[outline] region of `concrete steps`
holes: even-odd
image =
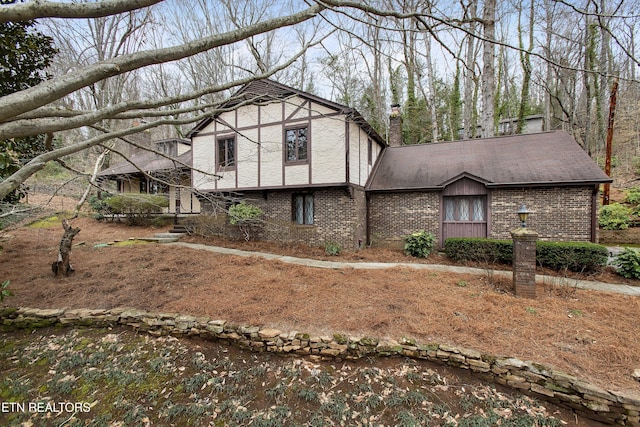
[[[143,237],[138,239],[141,240],[154,242],[161,243],[171,243],[179,241],[182,236],[186,235],[186,233],[174,232],[171,231],[167,233],[157,233],[152,237]]]

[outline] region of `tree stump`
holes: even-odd
[[[51,267],[55,277],[58,277],[62,275],[68,276],[73,270],[69,260],[71,251],[73,238],[80,232],[80,228],[72,228],[66,219],[62,219],[62,225],[65,231],[60,243],[58,257],[57,261],[53,262]]]

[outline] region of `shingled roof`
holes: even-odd
[[[385,146],[386,142],[371,126],[358,111],[353,108],[323,98],[269,79],[263,79],[250,82],[241,87],[234,95],[222,104],[220,106],[217,113],[200,121],[192,130],[187,133],[186,137],[190,138],[196,136],[219,115],[224,111],[241,105],[244,103],[255,103],[268,102],[276,100],[283,100],[291,96],[299,96],[325,106],[348,116],[357,124],[363,128],[367,134],[381,146]]]
[[[126,160],[116,163],[111,167],[100,172],[97,176],[104,177],[111,177],[139,173],[143,171],[147,173],[152,172],[166,171],[176,169],[190,169],[192,162],[191,150],[190,150],[173,159],[153,152],[146,152],[135,154],[130,157],[131,162]]]
[[[462,176],[467,176],[484,183],[488,187],[543,186],[597,184],[612,181],[597,165],[569,134],[563,131],[555,131],[541,133],[449,142],[393,147],[386,148],[367,186],[367,190],[374,191],[441,189]]]

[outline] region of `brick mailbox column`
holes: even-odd
[[[535,280],[536,258],[536,241],[539,234],[534,231],[523,227],[512,231],[511,233],[513,240],[513,282],[516,296],[528,298],[536,298],[536,285]]]

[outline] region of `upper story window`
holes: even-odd
[[[236,150],[235,137],[228,137],[228,138],[217,139],[217,161],[218,169],[231,169],[235,168],[236,164]]]
[[[368,139],[368,145],[367,143],[368,151],[368,164],[371,165],[372,165],[373,159],[373,147],[372,140],[370,139]]]
[[[286,162],[303,162],[308,160],[308,126],[286,130]]]

